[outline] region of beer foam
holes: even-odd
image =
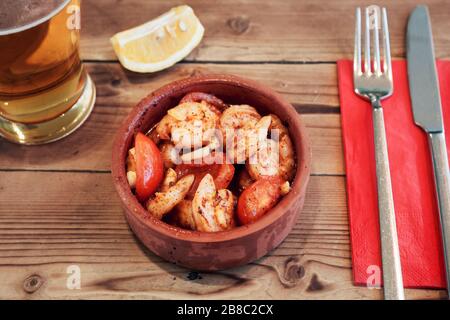
[[[69,1],[66,0],[0,0],[0,32],[17,29],[26,29],[26,27],[48,16],[65,3]]]

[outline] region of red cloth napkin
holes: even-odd
[[[443,252],[441,241],[437,204],[435,197],[433,171],[426,134],[414,124],[409,93],[406,61],[393,61],[394,94],[382,102],[384,113],[393,191],[404,284],[406,287],[445,288],[445,274]],[[348,204],[349,210],[354,280],[356,284],[365,285],[371,282],[378,269],[374,266],[381,268],[381,262],[375,163],[371,105],[354,94],[353,81],[353,65],[351,61],[337,61],[343,138],[346,168]],[[450,62],[438,61],[437,66],[439,77],[447,145],[450,146]]]

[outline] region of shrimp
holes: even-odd
[[[159,148],[161,153],[162,158],[164,163],[164,167],[167,169],[169,168],[173,168],[176,163],[177,165],[180,161],[179,154],[177,150],[173,144],[169,142],[166,142],[161,144]]]
[[[196,226],[196,230],[206,232],[216,232],[230,229],[235,226],[234,213],[235,200],[232,192],[226,189],[216,190],[213,178],[210,174],[206,174],[201,181],[192,201],[192,212]]]
[[[256,142],[261,134],[266,138],[270,123],[270,117],[262,117],[253,107],[246,105],[241,105],[239,106],[232,106],[224,111],[220,119],[220,123],[222,134],[225,139],[226,149],[228,157],[235,163],[239,163],[244,162],[251,156],[252,152],[256,147]]]
[[[136,159],[135,148],[130,148],[132,149],[129,149],[127,158],[126,162],[127,168],[127,180],[132,190],[136,187]]]
[[[295,174],[295,159],[293,146],[286,127],[282,124],[280,119],[274,115],[270,115],[271,119],[270,130],[277,130],[279,141],[277,142],[274,140],[268,138],[258,142],[258,152],[252,155],[246,163],[246,167],[250,176],[255,180],[257,180],[264,176],[279,176],[286,181],[291,181]]]
[[[194,175],[189,175],[185,176],[177,181],[177,175],[173,169],[168,169],[165,178],[162,183],[159,191],[154,194],[147,202],[146,206],[148,211],[156,218],[160,220],[169,212],[179,203],[183,200],[190,189],[192,184],[194,180]]]
[[[263,177],[280,175],[280,166],[279,145],[277,142],[271,139],[266,139],[258,142],[258,148],[257,152],[250,157],[246,163],[246,167],[249,174],[252,179],[257,180]]]
[[[168,114],[166,114],[157,125],[154,131],[160,139],[166,140],[170,140],[171,136],[170,137],[171,132],[171,128],[172,124],[176,122],[176,119],[171,116]]]
[[[213,95],[201,92],[193,92],[186,95],[181,99],[180,104],[187,102],[199,102],[203,103],[208,104],[211,109],[220,116],[220,113],[229,107],[229,106],[220,99]]]
[[[289,181],[285,181],[280,187],[280,192],[281,196],[284,196],[290,192],[291,188]]]
[[[212,137],[214,136],[215,130],[218,126],[219,122],[219,115],[209,108],[206,104],[195,102],[188,102],[180,104],[176,107],[169,110],[167,115],[161,120],[156,129],[158,135],[161,139],[170,140],[178,147],[187,148],[197,148],[209,144]]]
[[[256,109],[248,105],[232,105],[223,112],[220,118],[220,125],[223,130],[229,129],[233,130],[242,129],[253,129],[256,125],[257,122],[261,119],[261,115],[257,111]]]
[[[189,164],[195,163],[200,164],[204,162],[204,160],[211,158],[213,153],[217,150],[222,150],[222,143],[220,139],[216,134],[210,138],[210,143],[206,146],[196,149],[187,153],[183,153],[179,158],[182,163]]]
[[[282,123],[281,119],[278,116],[271,114],[272,121],[269,130],[279,130],[279,150],[280,164],[279,173],[282,178],[287,181],[291,181],[295,175],[295,153],[291,138],[290,138],[288,130]]]
[[[187,199],[183,200],[175,207],[174,212],[171,218],[171,222],[172,222],[176,225],[182,228],[190,230],[196,230],[196,226],[192,211],[192,201],[190,200],[185,200]]]
[[[161,192],[166,192],[174,185],[175,185],[178,179],[178,176],[175,170],[169,168],[166,172],[165,176],[159,187],[158,191]]]

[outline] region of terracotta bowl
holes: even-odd
[[[306,189],[310,174],[310,153],[309,140],[299,116],[292,105],[271,89],[253,81],[230,75],[206,75],[176,81],[165,86],[146,97],[134,108],[118,131],[113,147],[112,164],[112,172],[114,183],[122,203],[129,224],[136,235],[151,251],[165,259],[179,265],[198,270],[219,270],[246,264],[263,256],[280,244],[291,230],[304,204]],[[196,91],[213,94],[230,104],[250,104],[263,114],[273,113],[280,117],[288,127],[297,154],[297,172],[290,192],[269,212],[262,218],[253,224],[238,227],[228,231],[213,233],[207,233],[186,230],[167,224],[152,217],[137,200],[129,188],[126,177],[126,156],[137,132],[146,132],[162,119],[168,109],[175,107],[184,95]]]

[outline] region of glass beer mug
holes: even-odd
[[[26,144],[39,144],[54,141],[66,136],[75,130],[88,118],[95,101],[95,86],[83,67],[79,54],[80,24],[80,0],[0,0],[0,136],[17,143]]]

